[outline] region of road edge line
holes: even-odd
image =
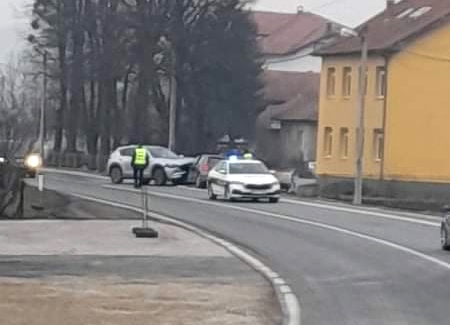
[[[105,180],[110,179],[106,176],[103,176],[98,174],[85,172],[83,171],[76,171],[68,170],[53,168],[43,168],[42,170],[45,174],[46,172],[56,174],[68,175],[75,176],[89,177],[97,179]]]
[[[264,277],[271,285],[275,292],[283,314],[283,325],[301,325],[301,308],[297,297],[293,292],[291,288],[281,276],[263,263],[237,246],[206,231],[182,221],[150,211],[149,212],[153,217],[177,226],[192,232],[205,239],[209,240],[215,244],[220,246],[247,264]],[[64,193],[70,196],[80,199],[107,205],[114,207],[120,208],[135,212],[141,213],[142,209],[101,199],[80,195],[73,193]]]
[[[389,210],[371,211],[367,206],[360,209],[350,206],[343,205],[324,202],[308,202],[286,198],[281,198],[280,202],[311,207],[315,207],[321,209],[343,212],[360,215],[368,215],[375,217],[402,222],[426,225],[426,226],[439,227],[439,217],[430,216],[426,215],[404,212],[395,213],[395,211],[390,212]],[[74,171],[51,168],[44,168],[43,171],[47,171],[51,173],[63,174],[75,176],[92,177],[97,179],[108,180],[110,177],[79,171]]]

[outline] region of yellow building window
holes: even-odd
[[[384,143],[384,135],[382,130],[380,129],[375,129],[374,132],[374,142],[373,146],[374,152],[374,157],[375,161],[380,161],[383,159]]]
[[[326,157],[330,157],[332,156],[333,140],[333,131],[331,127],[326,127],[324,133],[324,156]]]
[[[343,86],[343,96],[346,97],[350,97],[352,92],[352,68],[350,67],[344,67],[343,72],[343,78],[342,82]]]
[[[348,128],[341,128],[340,131],[340,155],[341,159],[345,159],[348,158],[349,152],[349,132]]]
[[[384,98],[386,93],[386,71],[385,67],[379,66],[376,70],[376,96],[382,98]]]
[[[332,67],[327,69],[327,96],[331,97],[336,95],[336,68]]]

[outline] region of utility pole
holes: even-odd
[[[363,30],[360,34],[362,43],[361,60],[359,78],[359,94],[357,110],[357,128],[356,155],[354,191],[353,205],[362,205],[363,189],[363,169],[364,149],[365,127],[364,128],[365,120],[365,101],[367,86],[367,76],[368,54],[368,45],[367,30]]]
[[[42,94],[40,112],[39,138],[38,142],[39,142],[40,151],[41,159],[44,160],[45,151],[44,147],[45,139],[45,113],[47,101],[47,67],[48,55],[46,51],[44,51],[43,56],[43,75],[42,90]]]
[[[170,92],[170,98],[169,121],[169,142],[168,146],[170,150],[174,151],[176,142],[176,132],[177,110],[177,93],[178,89],[176,74],[176,55],[172,45],[170,42],[171,62],[172,67],[171,69]]]

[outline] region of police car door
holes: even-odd
[[[225,191],[226,178],[228,173],[227,168],[228,167],[226,161],[221,161],[223,162],[218,163],[214,168],[209,181],[212,187],[213,191],[215,195],[224,195]]]

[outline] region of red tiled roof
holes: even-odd
[[[388,8],[359,27],[359,31],[366,26],[368,31],[367,37],[370,51],[375,51],[396,50],[400,43],[413,39],[424,32],[433,28],[438,25],[449,21],[450,17],[450,0],[402,0]],[[317,52],[318,55],[323,55],[348,54],[357,52],[361,50],[361,42],[359,38],[355,37],[349,38],[342,38],[331,46],[324,48]],[[416,17],[410,16],[414,12],[418,13],[417,9],[431,7],[427,12],[425,8],[423,14]]]
[[[318,73],[310,72],[292,72],[274,71],[266,70],[262,75],[265,86],[263,90],[265,100],[270,104],[282,104],[290,101],[295,98],[300,94],[318,94],[319,92],[320,75]]]
[[[278,106],[276,112],[272,117],[272,119],[284,121],[309,121],[316,122],[318,119],[318,95],[307,94],[305,95],[300,95],[296,98],[289,102],[285,104]]]
[[[270,104],[264,112],[258,117],[258,124],[267,127],[270,125],[270,121],[274,119],[284,120],[307,121],[317,121],[318,98],[320,83],[320,74],[311,72],[302,73],[294,72],[265,71],[263,77],[265,84],[264,94],[265,98]]]
[[[263,54],[270,55],[284,55],[293,53],[313,43],[318,41],[329,34],[328,24],[333,22],[325,18],[315,14],[306,12],[302,12],[295,14],[291,14],[268,12],[253,12],[252,15],[257,27],[259,37],[259,43]]]

